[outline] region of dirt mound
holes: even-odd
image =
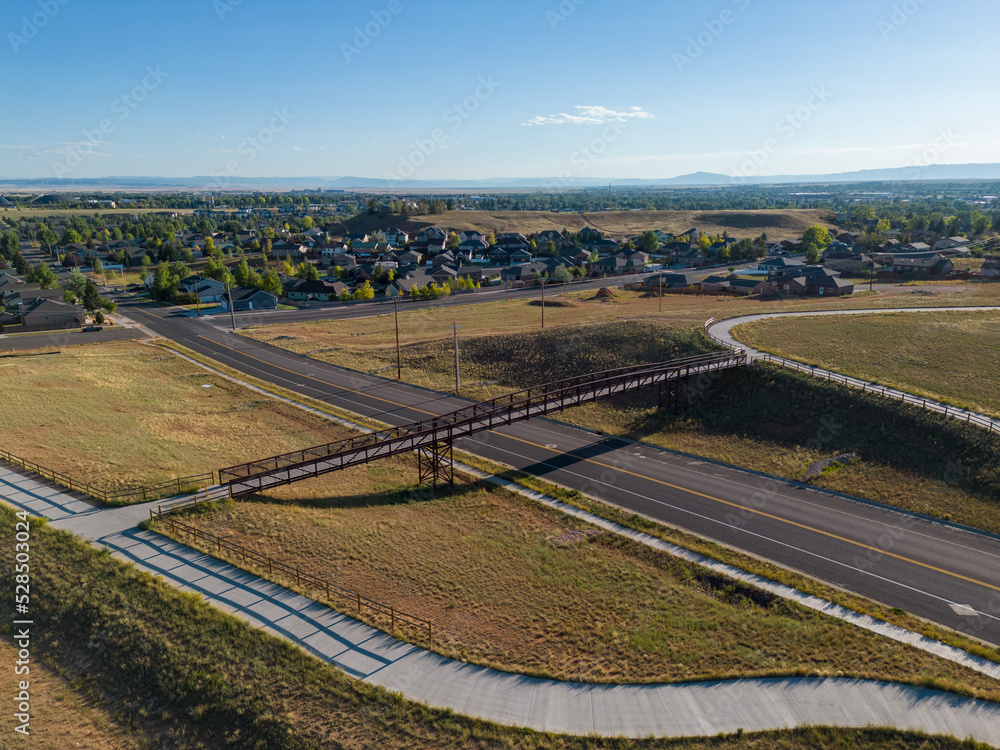
[[[578,307],[578,304],[569,300],[559,299],[547,299],[543,302],[545,307],[552,307],[567,308]],[[541,299],[535,299],[528,302],[528,306],[536,306],[541,307],[543,303]]]
[[[603,287],[598,290],[595,296],[599,299],[611,299],[615,297],[614,292],[608,288]]]

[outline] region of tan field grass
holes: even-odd
[[[486,233],[519,232],[526,235],[548,230],[560,231],[565,228],[573,232],[586,228],[597,229],[612,237],[631,236],[653,229],[680,234],[694,228],[711,235],[722,236],[724,232],[736,237],[757,237],[763,230],[771,241],[798,240],[807,227],[816,224],[832,227],[827,221],[832,212],[820,209],[774,210],[689,211],[618,211],[579,213],[496,211],[451,211],[436,215],[413,216],[406,219],[396,216],[387,217],[360,215],[348,220],[346,224],[352,231],[377,231],[391,225],[409,231],[417,231],[430,225],[460,231],[477,230]]]
[[[208,532],[434,622],[436,648],[447,655],[511,671],[566,679],[605,682],[668,682],[770,675],[849,675],[918,683],[925,681],[1000,696],[995,683],[971,672],[824,616],[803,609],[610,534],[573,534],[588,528],[584,523],[506,492],[471,483],[437,499],[418,501],[407,486],[371,499],[369,504],[251,502],[234,504],[183,519]]]
[[[0,444],[6,450],[86,482],[110,488],[127,486],[202,473],[251,459],[339,439],[350,434],[345,428],[245,389],[158,348],[127,342],[66,347],[56,356],[33,356],[27,352],[0,358],[0,379],[3,395],[3,418],[0,422]]]
[[[1000,346],[1000,312],[942,312],[936,313],[861,316],[836,319],[818,317],[761,321],[740,326],[733,331],[736,338],[758,349],[813,364],[862,379],[995,416],[1000,416],[1000,381],[997,377]]]

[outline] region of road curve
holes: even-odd
[[[458,447],[713,540],[954,629],[995,645],[1000,644],[1000,538],[995,536],[785,480],[632,441],[608,437],[553,421],[535,420],[463,440]],[[229,333],[211,319],[189,318],[164,309],[147,306],[128,306],[122,311],[157,332],[233,369],[361,415],[397,426],[466,406],[469,402],[448,395],[336,367]]]
[[[836,678],[773,678],[679,684],[603,685],[539,679],[462,663],[400,641],[266,580],[154,533],[135,528],[159,502],[121,508],[97,508],[51,486],[0,466],[0,500],[51,520],[53,526],[70,531],[186,591],[199,593],[208,603],[290,642],[355,677],[426,704],[503,724],[574,735],[682,737],[749,731],[762,731],[810,725],[846,727],[881,726],[968,738],[1000,748],[1000,705],[924,688],[877,681]]]
[[[710,323],[706,328],[708,335],[716,342],[735,350],[741,349],[746,351],[751,360],[771,362],[803,372],[825,380],[832,380],[851,387],[942,414],[950,418],[976,425],[990,432],[1000,432],[1000,421],[983,414],[945,404],[896,389],[878,386],[866,381],[829,370],[807,365],[797,360],[765,353],[737,340],[731,330],[742,324],[777,318],[873,314],[948,312],[993,312],[1000,311],[1000,306],[967,306],[963,307],[941,307],[833,310],[806,312],[768,313],[736,317]]]

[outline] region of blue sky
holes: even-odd
[[[513,177],[665,178],[700,170],[736,175],[806,174],[938,163],[999,162],[1000,3],[986,0],[842,0],[836,4],[787,0],[720,0],[701,2],[619,0],[461,1],[170,0],[6,0],[1,43],[0,177],[217,176],[333,176],[427,179]]]

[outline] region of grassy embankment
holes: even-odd
[[[592,212],[583,214],[536,211],[452,211],[434,215],[418,215],[405,218],[359,215],[347,220],[346,225],[351,232],[383,230],[388,224],[413,233],[431,225],[461,231],[477,230],[486,233],[519,232],[526,235],[548,230],[560,231],[565,228],[573,232],[586,228],[597,229],[612,237],[632,236],[651,229],[679,233],[695,228],[712,235],[721,236],[726,232],[735,237],[756,237],[765,231],[770,241],[798,240],[807,227],[817,224],[833,227],[825,220],[831,216],[830,211],[819,209],[793,209],[788,210],[676,211],[624,211]]]
[[[830,748],[948,750],[971,746],[951,738],[932,738],[889,730],[806,729],[705,739],[680,740],[569,738],[498,726],[410,703],[381,689],[352,680],[287,643],[255,629],[63,533],[35,524],[33,528],[33,556],[48,563],[33,568],[33,588],[45,595],[33,598],[33,688],[36,701],[31,747],[57,750],[76,745],[103,750],[142,748],[223,748],[236,746],[261,750],[318,750],[331,747],[390,748],[565,750],[637,749],[648,750],[797,750]],[[13,513],[0,505],[0,536],[13,534]],[[0,632],[10,636],[10,599],[0,602]],[[6,711],[0,718],[2,736],[12,734],[12,716]],[[12,586],[10,566],[3,566],[0,585]],[[8,695],[8,674],[0,678],[3,695]],[[11,642],[4,637],[0,653],[8,653]]]
[[[796,480],[805,478],[812,463],[850,452],[855,458],[810,479],[815,485],[1000,532],[998,436],[985,436],[981,430],[792,372],[759,367],[741,377],[725,377],[693,398],[691,410],[677,416],[657,411],[655,392],[635,394],[563,412],[561,420]],[[416,311],[401,317],[403,380],[447,392],[453,382],[453,351],[445,321],[457,320],[464,326],[462,343],[463,395],[480,400],[569,375],[675,356],[710,346],[697,330],[705,317],[742,314],[751,311],[802,309],[794,304],[678,297],[665,298],[663,315],[656,315],[657,301],[623,294],[619,303],[573,302],[577,306],[546,309],[546,331],[537,331],[538,308],[522,302],[501,302],[451,310]],[[391,317],[262,327],[246,332],[253,338],[332,363],[370,373],[395,367]],[[949,304],[995,303],[1000,285],[973,285],[968,292],[917,295],[918,303]],[[839,302],[843,306],[904,306],[916,303],[907,293]],[[942,357],[941,368],[962,365],[962,358]],[[851,318],[836,318],[829,325],[849,324]],[[985,377],[983,388],[993,387]]]
[[[838,318],[793,318],[761,321],[740,326],[733,331],[736,338],[755,348],[940,401],[1000,417],[1000,381],[997,377],[1000,346],[1000,312],[941,312]]]

